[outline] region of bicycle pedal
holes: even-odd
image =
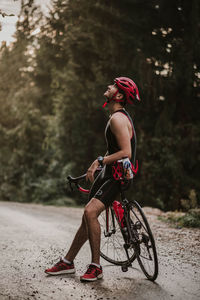
[[[122,265],[121,268],[123,272],[127,272],[128,270],[128,266],[126,265]]]

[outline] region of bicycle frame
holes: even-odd
[[[138,239],[136,239],[137,235],[137,234],[130,226],[130,205],[128,200],[126,199],[124,191],[121,190],[120,195],[121,199],[122,207],[124,211],[124,227],[120,226],[122,233],[124,237],[125,242],[124,246],[128,260],[128,263],[123,266],[122,265],[122,270],[125,271],[127,271],[128,267],[131,266],[131,262],[128,251],[126,250],[132,246],[133,247],[135,252],[137,252],[137,247]],[[132,233],[134,232],[134,234]]]

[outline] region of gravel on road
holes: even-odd
[[[0,202],[0,300],[11,300],[46,299],[61,300],[76,299],[83,300],[88,299],[145,300],[170,299],[179,300],[195,300],[200,299],[200,229],[177,228],[171,227],[167,224],[160,221],[157,217],[163,213],[157,209],[146,207],[144,210],[150,223],[156,242],[159,260],[159,275],[155,283],[148,281],[140,269],[136,260],[125,274],[120,267],[112,265],[102,259],[101,263],[103,267],[104,275],[103,279],[90,283],[81,283],[79,279],[90,262],[90,248],[87,242],[83,247],[75,260],[76,271],[75,275],[49,276],[44,273],[45,269],[55,263],[59,258],[65,254],[81,221],[83,209],[79,208],[46,206],[35,204],[27,204],[7,202]]]

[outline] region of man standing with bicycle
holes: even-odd
[[[136,143],[136,136],[132,120],[125,108],[126,104],[131,104],[135,101],[140,100],[139,93],[136,84],[130,78],[124,77],[115,78],[113,85],[109,85],[105,93],[106,101],[103,107],[107,105],[110,113],[110,117],[107,124],[105,131],[107,146],[107,152],[105,156],[99,156],[91,165],[87,171],[86,179],[93,183],[89,196],[89,201],[84,210],[82,221],[69,250],[63,258],[51,268],[44,272],[51,275],[75,273],[74,260],[79,251],[86,241],[89,240],[92,255],[91,262],[85,274],[79,278],[82,281],[94,281],[103,277],[102,268],[100,265],[100,225],[98,219],[99,214],[114,201],[120,192],[120,188],[121,182],[118,180],[121,175],[117,163],[118,160],[125,159],[129,161],[134,174],[138,171],[135,165]],[[100,165],[103,169],[94,181],[94,174]]]

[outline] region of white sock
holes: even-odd
[[[62,258],[65,263],[69,264],[73,263],[69,261],[63,257],[64,258]]]
[[[100,265],[92,262],[91,264],[99,268],[102,267]]]

